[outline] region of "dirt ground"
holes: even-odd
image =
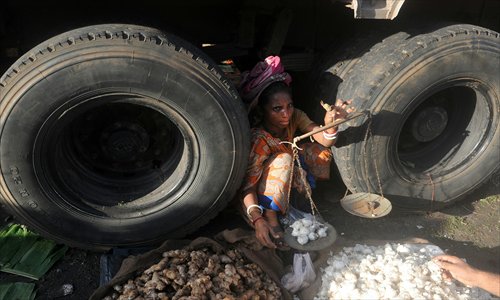
[[[377,240],[396,241],[414,237],[425,239],[451,254],[466,258],[469,263],[486,270],[500,272],[500,176],[496,175],[481,189],[473,194],[467,199],[439,212],[425,213],[412,213],[402,212],[395,209],[387,216],[377,219],[366,219],[351,215],[341,208],[339,200],[344,194],[343,187],[331,188],[331,186],[321,185],[313,197],[321,212],[323,217],[336,228],[337,232],[345,239],[361,243],[371,240]],[[42,279],[37,282],[37,299],[87,299],[99,285],[101,253],[97,253],[71,248],[67,253]],[[211,222],[197,233],[193,234],[191,238],[201,235],[207,236],[227,228],[241,225],[239,218],[228,210],[223,212]],[[16,276],[0,273],[0,282],[19,281],[29,281]],[[0,207],[0,225],[15,221]],[[64,296],[62,288],[64,284],[70,284],[74,287],[71,294]]]

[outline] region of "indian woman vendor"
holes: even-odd
[[[301,143],[299,154],[307,180],[303,180],[297,167],[292,168],[294,162],[292,149],[290,144],[296,132],[307,133],[321,127],[316,124],[300,109],[295,108],[290,88],[291,76],[285,72],[278,56],[271,56],[259,63],[249,72],[245,72],[240,89],[241,97],[249,104],[255,122],[251,131],[251,149],[248,166],[241,194],[243,207],[249,222],[255,229],[256,237],[262,245],[271,248],[277,247],[272,238],[281,239],[283,232],[278,218],[288,212],[290,188],[294,189],[299,193],[304,194],[317,179],[325,180],[329,179],[332,153],[330,148],[334,145],[338,135],[337,128],[333,127],[312,135],[313,142]],[[347,108],[350,102],[338,100],[332,110],[325,113],[324,124],[328,124],[345,117],[352,110]],[[293,172],[293,179],[289,178]]]

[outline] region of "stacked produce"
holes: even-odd
[[[230,250],[223,254],[217,254],[207,248],[199,250],[192,251],[182,250],[175,250],[164,252],[160,262],[146,269],[135,278],[129,280],[122,285],[115,285],[113,293],[105,298],[105,300],[118,299],[173,299],[223,299],[227,300],[234,299],[281,299],[281,290],[258,265],[245,260],[238,250]]]
[[[346,247],[339,254],[329,256],[326,268],[322,269],[322,285],[320,291],[315,299],[436,299],[488,299],[492,296],[479,288],[471,288],[442,279],[440,268],[430,259],[441,251],[436,246],[428,245],[402,244],[386,244],[382,246],[368,246],[359,244],[354,247]]]
[[[323,224],[312,218],[305,217],[307,218],[297,219],[290,227],[293,229],[292,236],[296,237],[297,241],[300,245],[304,245],[311,241],[317,240],[318,238],[322,238],[327,236],[327,232],[328,228]]]

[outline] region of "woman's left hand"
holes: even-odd
[[[345,119],[349,113],[350,113],[356,110],[352,107],[348,107],[352,102],[352,100],[342,101],[344,100],[338,99],[337,100],[335,104],[330,111],[325,112],[324,123],[326,125],[330,124],[340,119]]]

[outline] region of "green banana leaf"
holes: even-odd
[[[16,282],[14,283],[0,284],[0,300],[32,300],[36,297],[35,284],[33,283]]]
[[[14,274],[37,280],[43,276],[59,259],[63,257],[67,250],[67,246],[58,245],[54,242],[43,238],[29,230],[25,226],[17,224],[13,224],[0,231],[0,271]]]

